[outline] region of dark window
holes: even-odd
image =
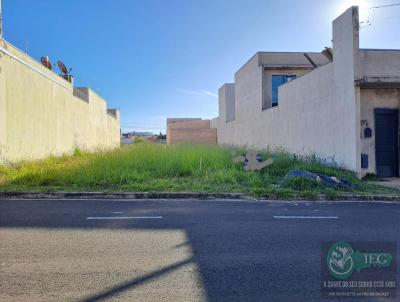
[[[272,78],[272,107],[277,106],[278,104],[278,87],[282,85],[295,79],[296,79],[296,75],[273,75]]]

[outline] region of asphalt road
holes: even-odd
[[[327,241],[375,241],[379,242],[398,241],[400,237],[400,204],[368,203],[293,203],[230,201],[164,201],[40,200],[36,201],[0,200],[0,301],[217,301],[321,301],[321,243]]]

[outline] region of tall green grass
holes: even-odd
[[[358,185],[357,191],[367,193],[373,191],[372,187],[367,186],[360,181],[350,172],[325,165],[314,158],[300,158],[284,153],[270,154],[263,152],[265,158],[273,156],[274,163],[260,172],[245,172],[240,164],[234,164],[232,160],[232,148],[226,148],[218,146],[188,145],[164,145],[141,143],[108,152],[94,153],[75,152],[72,156],[54,157],[42,161],[24,162],[11,166],[0,166],[0,190],[5,191],[104,191],[108,192],[129,191],[163,191],[210,192],[240,192],[274,198],[284,198],[296,195],[301,195],[309,198],[324,194],[332,196],[339,194],[344,190],[335,190],[300,180],[294,180],[282,186],[281,181],[288,171],[294,169],[301,169],[349,179]]]

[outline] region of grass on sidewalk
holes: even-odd
[[[141,143],[108,152],[92,153],[75,152],[72,156],[54,157],[40,161],[19,163],[12,166],[0,166],[0,191],[16,191],[47,192],[62,191],[66,192],[81,191],[129,192],[138,191],[147,192],[151,191],[176,192],[240,192],[259,197],[274,198],[289,198],[293,197],[316,198],[321,195],[334,198],[341,194],[348,193],[371,195],[376,194],[398,194],[397,191],[367,184],[357,179],[354,174],[348,171],[327,166],[319,162],[314,158],[301,159],[294,156],[282,153],[273,154],[274,163],[260,172],[248,172],[243,170],[240,164],[233,164],[231,149],[218,146],[184,145],[164,145]],[[323,186],[315,182],[295,177],[284,185],[280,185],[282,179],[288,171],[293,169],[300,169],[348,179],[357,185],[357,189],[334,189]],[[267,157],[271,155],[265,152],[262,156]]]

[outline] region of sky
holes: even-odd
[[[400,3],[400,0],[288,0],[284,1],[260,0],[99,0],[2,0],[4,38],[39,61],[41,56],[49,56],[54,64],[60,59],[71,69],[75,79],[75,86],[89,86],[106,99],[110,108],[119,108],[121,112],[121,126],[124,131],[140,131],[165,132],[166,117],[191,117],[212,118],[218,116],[218,88],[234,80],[234,73],[252,56],[258,51],[320,51],[327,46],[331,46],[331,21],[352,5],[360,5],[361,48],[379,48],[400,49],[400,6],[368,9],[372,7]]]

